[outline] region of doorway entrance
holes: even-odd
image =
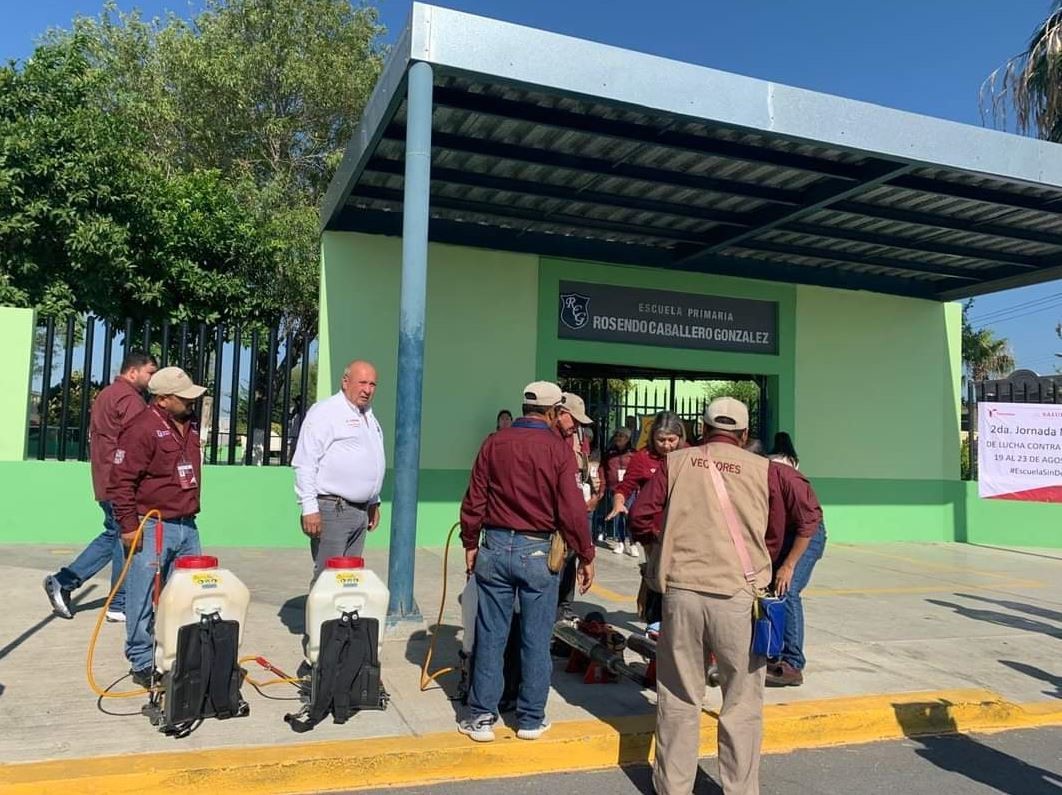
[[[768,377],[763,375],[683,371],[560,361],[558,365],[558,381],[563,390],[577,394],[584,399],[588,413],[593,420],[593,447],[603,452],[616,428],[623,426],[630,428],[635,445],[644,445],[647,434],[643,434],[653,416],[661,411],[670,411],[679,415],[686,424],[688,440],[698,439],[705,406],[714,398],[727,395],[739,398],[748,405],[750,414],[750,436],[769,444],[769,408]]]

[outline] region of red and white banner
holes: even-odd
[[[978,404],[978,450],[979,496],[985,498],[1062,503],[1062,405],[999,403],[983,403]]]

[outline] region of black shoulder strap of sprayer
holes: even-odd
[[[342,723],[357,711],[357,707],[352,707],[351,696],[355,681],[358,679],[366,662],[367,642],[367,633],[357,613],[343,615],[341,622],[345,636],[335,680],[333,713],[337,722]]]
[[[313,726],[322,720],[331,712],[336,722],[345,722],[356,710],[351,707],[350,691],[365,662],[366,645],[359,636],[364,636],[357,612],[343,614],[340,619],[325,622],[322,626],[321,653],[318,661],[319,671],[319,683],[310,707],[309,720]]]

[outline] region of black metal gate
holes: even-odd
[[[679,415],[686,425],[688,439],[692,441],[699,436],[704,409],[711,398],[730,393],[748,404],[750,415],[750,437],[766,440],[769,429],[768,380],[766,376],[682,372],[571,363],[563,363],[559,366],[558,379],[561,388],[581,396],[593,421],[594,448],[603,451],[615,430],[622,426],[630,428],[636,442],[643,418],[652,416],[662,411],[670,411]]]

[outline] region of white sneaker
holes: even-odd
[[[615,554],[623,554],[624,550],[624,544],[620,542],[616,542],[611,551]]]
[[[596,537],[597,542],[600,543],[604,543],[605,539],[604,533],[598,533]]]
[[[495,735],[493,729],[493,725],[495,721],[494,716],[490,715],[485,715],[461,720],[458,725],[458,731],[463,734],[469,737],[474,741],[483,743],[487,742],[491,742],[495,740]]]
[[[106,613],[106,621],[110,623],[125,623],[126,619],[124,612],[112,610],[108,610]]]
[[[625,542],[624,547],[624,552],[625,554],[634,558],[639,558],[640,556],[637,545],[629,542]]]
[[[551,723],[547,720],[546,720],[536,728],[530,729],[519,729],[517,733],[517,738],[525,740],[537,740],[551,728]]]

